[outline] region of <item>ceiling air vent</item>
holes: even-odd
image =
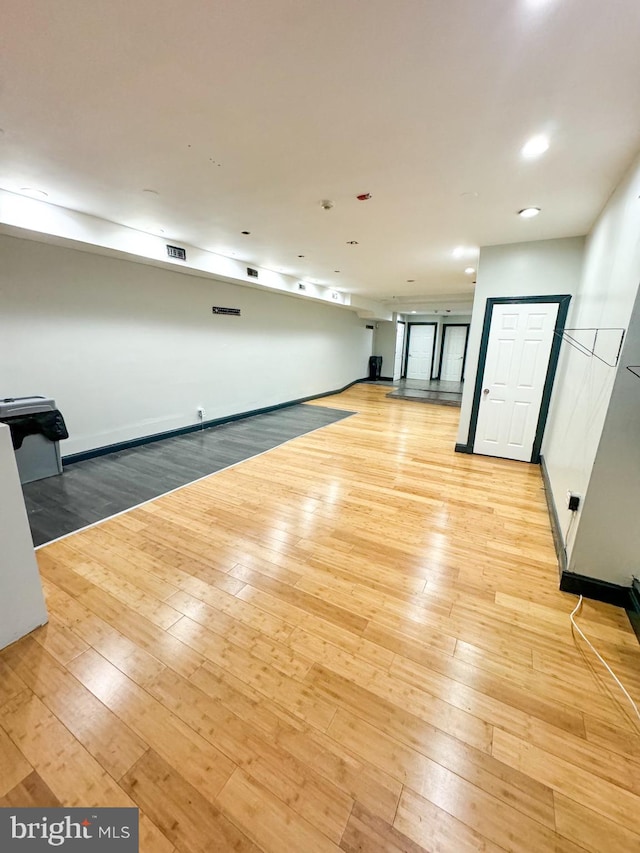
[[[249,277],[258,278],[259,272],[258,274],[258,270],[248,267],[247,268],[247,274]]]
[[[168,257],[176,259],[186,261],[186,251],[184,248],[166,244]]]
[[[212,309],[212,313],[215,315],[241,316],[241,309],[237,308],[233,308],[213,306]]]

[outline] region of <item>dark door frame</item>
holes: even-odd
[[[442,329],[439,364],[438,375],[438,379],[441,379],[442,358],[443,358],[445,340],[446,330],[452,327],[466,327],[466,332],[461,377],[460,381],[464,381],[469,335],[470,323],[442,323]]]
[[[405,360],[406,354],[405,350],[406,346],[407,332],[407,322],[404,320],[396,319],[396,336],[397,334],[397,324],[401,324],[405,327],[403,333],[403,341],[401,359],[400,378],[402,378],[404,374]],[[395,367],[395,346],[394,348],[394,369]],[[394,372],[392,371],[392,377]]]
[[[517,304],[558,303],[558,311],[540,408],[530,462],[538,464],[540,460],[540,450],[545,429],[553,386],[562,340],[562,332],[564,328],[571,298],[570,294],[487,298],[481,339],[468,437],[466,445],[456,444],[456,451],[472,454],[475,441],[479,408],[482,391],[491,324],[494,304]]]
[[[423,321],[413,322],[409,321],[407,327],[404,366],[404,370],[402,377],[406,379],[411,332],[412,326],[435,326],[431,359],[432,359],[428,380],[429,382],[433,377],[433,371],[435,351],[435,347],[437,335],[438,322],[429,322]]]

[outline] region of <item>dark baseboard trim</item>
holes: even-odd
[[[628,609],[632,608],[631,587],[626,587],[611,583],[595,578],[584,576],[564,570],[560,580],[560,590],[581,596]]]
[[[469,454],[473,454],[473,447],[467,444],[463,444],[455,443],[455,452]]]
[[[639,641],[640,641],[640,583],[637,579],[633,579],[630,591],[630,605],[632,606],[627,607],[627,614],[633,629]]]
[[[188,434],[250,417],[275,411],[324,397],[340,393],[361,382],[368,382],[367,378],[360,378],[349,383],[340,389],[328,391],[258,409],[248,411],[206,421],[202,424],[195,424],[175,429],[136,438],[61,457],[63,465],[68,465],[151,443],[169,438]]]
[[[558,561],[560,575],[567,571],[567,560],[564,539],[555,502],[553,496],[550,480],[544,456],[540,453],[540,463],[544,486],[545,495],[551,526],[554,544]]]
[[[567,570],[567,559],[562,531],[552,491],[544,455],[540,454],[540,462],[546,499],[560,574],[559,590],[624,608],[634,631],[640,642],[640,583],[635,579],[630,588],[614,584],[595,578],[580,575]]]
[[[638,640],[640,643],[640,612],[628,609],[627,610],[627,615]]]
[[[381,381],[386,381],[393,382],[393,377],[391,376],[380,376],[379,379]]]
[[[631,587],[625,587],[597,579],[580,575],[563,570],[560,581],[560,590],[623,608],[625,609],[631,625],[640,643],[640,599],[636,580]]]

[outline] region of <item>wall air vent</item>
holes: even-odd
[[[258,270],[248,267],[247,268],[247,274],[249,277],[258,278],[259,272],[258,274]]]
[[[168,257],[176,259],[186,261],[186,251],[184,248],[166,244]]]
[[[216,315],[241,316],[241,309],[237,308],[232,308],[212,306],[212,313]]]
[[[373,325],[369,325],[367,324],[365,329],[374,330],[374,326]]]

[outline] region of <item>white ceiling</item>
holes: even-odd
[[[16,192],[27,186],[47,191],[49,202],[166,237],[374,299],[432,300],[444,294],[457,301],[471,296],[473,279],[463,271],[477,256],[453,259],[453,248],[586,234],[640,144],[640,4],[635,0],[183,0],[108,0],[2,0],[0,44],[0,187]],[[524,162],[519,152],[526,139],[547,132],[552,146],[542,159]],[[543,208],[540,217],[525,222],[515,212],[530,204]],[[322,199],[333,200],[332,210],[321,209]],[[369,202],[355,199],[369,191]]]

